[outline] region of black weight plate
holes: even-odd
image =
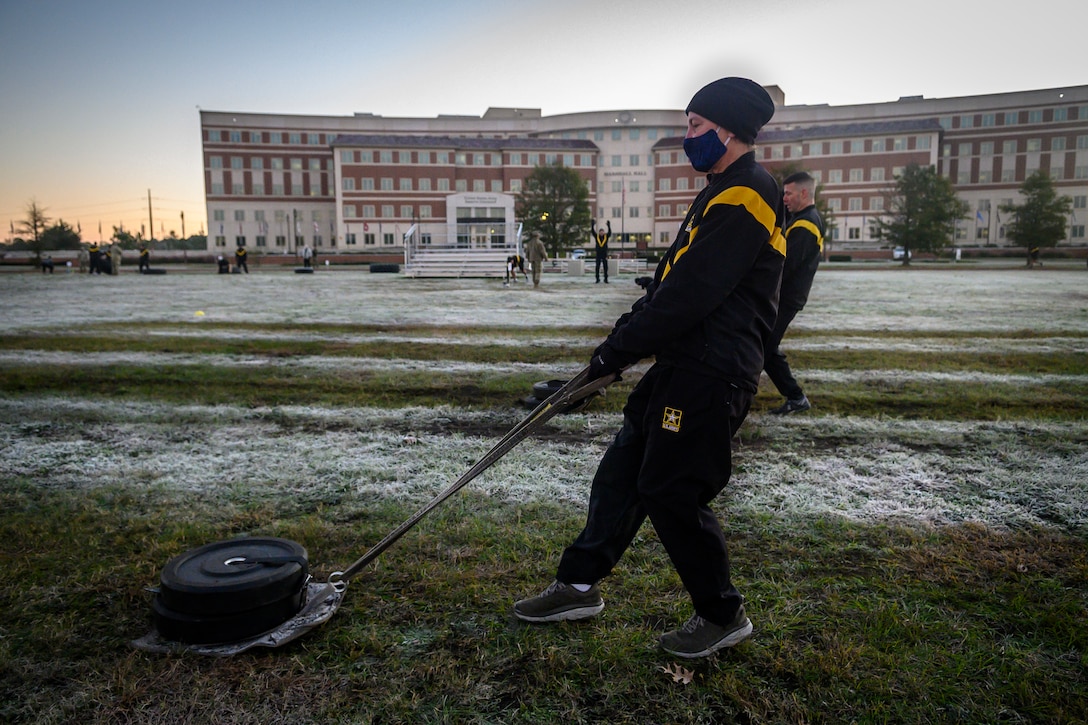
[[[272,537],[252,537],[216,542],[184,552],[168,561],[161,574],[160,596],[164,607],[181,614],[219,616],[255,609],[269,603],[283,600],[304,588],[308,572],[305,548],[293,541]]]
[[[192,644],[211,644],[240,641],[273,629],[293,617],[303,606],[307,590],[303,589],[283,599],[267,603],[255,609],[218,616],[179,613],[168,608],[156,597],[152,603],[154,625],[159,634],[165,639]]]
[[[559,390],[564,385],[569,381],[562,380],[549,380],[535,383],[533,386],[533,395],[541,401],[545,400]]]
[[[302,267],[304,268],[295,268],[293,273],[300,274],[312,274],[314,270],[311,268]]]

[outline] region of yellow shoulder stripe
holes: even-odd
[[[799,227],[810,232],[816,237],[819,249],[822,253],[824,239],[818,227],[810,221],[804,219],[800,219],[789,226],[786,232],[787,238],[794,229]]]

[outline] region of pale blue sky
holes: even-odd
[[[1088,21],[1088,4],[1081,0],[1039,0],[1011,11],[1000,4],[963,0],[886,3],[845,0],[671,3],[666,0],[311,0],[0,0],[0,237],[5,239],[32,199],[91,238],[122,221],[131,230],[147,220],[147,193],[150,188],[156,228],[181,232],[179,214],[185,212],[187,234],[205,227],[198,109],[348,115],[361,110],[385,116],[481,115],[490,106],[539,107],[545,115],[604,109],[683,108],[700,85],[723,75],[742,75],[783,88],[788,104],[891,102],[904,94],[943,97],[1088,84],[1084,34]]]

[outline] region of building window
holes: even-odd
[[[931,136],[921,136],[916,138],[916,149],[924,149],[928,150],[931,146]]]
[[[384,218],[394,218],[394,209],[393,205],[382,205],[381,210],[381,216]]]
[[[218,235],[215,238],[215,247],[226,247],[225,237],[226,236]]]
[[[419,213],[421,219],[427,219],[432,218],[432,205],[421,205]]]
[[[992,141],[985,141],[980,143],[980,147],[979,154],[982,156],[992,156],[994,151],[994,145]]]
[[[861,228],[857,227],[852,227],[848,229],[848,240],[860,240],[861,236]]]
[[[445,178],[439,178],[437,181],[437,191],[449,191],[450,189],[449,179]]]
[[[271,166],[272,170],[284,170],[284,162],[282,158],[271,158]]]
[[[395,240],[394,233],[383,233],[383,243],[386,245],[393,245]]]
[[[882,167],[874,167],[870,169],[870,181],[877,182],[883,182],[885,179],[885,169]]]
[[[464,193],[468,191],[467,180],[463,179],[456,179],[454,186],[455,192],[460,193]]]
[[[956,183],[961,185],[970,183],[970,172],[966,171],[959,171],[957,174],[957,179]]]
[[[351,232],[345,233],[345,246],[356,246],[356,234]]]
[[[842,183],[842,170],[838,169],[829,170],[828,177],[828,183]]]
[[[959,126],[961,129],[972,128],[974,119],[973,115],[964,115],[960,117],[960,124]]]
[[[238,247],[242,247],[246,246],[246,237],[240,235],[235,237],[235,245]]]
[[[1085,209],[1088,204],[1088,196],[1083,195],[1073,196],[1073,209]]]
[[[420,178],[418,181],[418,191],[431,191],[431,178]]]
[[[264,195],[265,191],[264,184],[258,182],[253,184],[253,195]]]
[[[622,164],[622,160],[621,155],[611,155],[611,166],[616,167],[620,167]]]
[[[1017,140],[1004,140],[1002,147],[1002,152],[1005,154],[1015,154],[1017,151]]]
[[[270,144],[282,144],[282,132],[270,132]]]
[[[354,178],[348,177],[343,177],[342,180],[342,190],[347,191],[354,191],[356,186]]]
[[[1019,111],[1010,111],[1005,113],[1004,118],[1004,125],[1008,126],[1015,125],[1019,123]]]
[[[990,113],[988,114],[983,114],[981,118],[981,126],[986,127],[994,127],[996,122],[995,118],[995,114]]]
[[[473,182],[473,192],[477,192],[477,193],[485,191],[485,180],[479,179],[474,179]]]
[[[851,169],[849,173],[850,173],[850,178],[849,176],[851,182],[860,182],[864,181],[864,169]]]
[[[893,139],[893,151],[903,151],[907,150],[907,145],[906,138],[902,137],[897,137]]]
[[[245,220],[245,214],[244,210],[235,210],[233,216],[234,220],[241,222]]]
[[[224,210],[220,209],[214,209],[213,212],[213,221],[221,222],[225,220],[225,214]]]
[[[885,148],[885,140],[882,138],[878,139],[873,139],[871,146],[871,151],[878,153],[884,152]]]
[[[848,206],[850,211],[861,211],[863,206],[863,199],[859,197],[851,197],[848,202]]]
[[[297,132],[293,132],[289,134],[289,139],[288,143],[291,145],[301,145],[301,134]]]
[[[241,131],[230,131],[229,138],[231,143],[241,143]]]
[[[869,202],[869,209],[872,211],[882,211],[884,208],[884,198],[879,196],[875,197],[870,197]]]
[[[1065,137],[1056,137],[1051,139],[1051,151],[1064,151],[1066,148],[1066,141]]]
[[[1079,239],[1085,237],[1085,225],[1081,224],[1075,224],[1071,226],[1071,238]]]
[[[629,166],[639,166],[640,162],[640,157],[636,154],[631,154],[629,157]]]
[[[283,235],[277,235],[275,238],[275,247],[286,247],[286,237]]]
[[[412,191],[412,178],[400,178],[399,181],[399,191]]]
[[[267,246],[266,236],[260,235],[255,237],[255,245],[258,247],[263,247]]]
[[[234,169],[239,170],[243,168],[243,159],[240,157],[231,157],[231,168]]]
[[[402,205],[400,208],[400,214],[402,218],[411,219],[413,216],[413,207],[410,205]]]
[[[343,216],[346,218],[354,218],[356,215],[356,205],[352,204],[343,204]]]
[[[667,178],[660,178],[658,181],[658,191],[671,191],[671,179]]]
[[[375,243],[376,235],[373,233],[364,233],[364,246],[373,246]]]
[[[1030,110],[1028,114],[1028,124],[1035,124],[1042,123],[1043,119],[1043,111],[1040,109],[1036,109],[1034,110]]]
[[[671,205],[667,204],[659,204],[658,215],[660,217],[667,217],[671,215]]]
[[[380,187],[382,191],[393,191],[393,178],[382,178],[380,181]]]
[[[223,165],[222,162],[222,157],[218,156],[209,156],[209,162],[210,168],[215,169],[221,169]]]
[[[984,184],[992,182],[992,170],[980,170],[979,175],[979,182]]]
[[[392,151],[388,150],[381,151],[379,156],[381,164],[385,164],[387,165],[392,164],[393,160],[392,155]]]
[[[684,191],[688,190],[689,186],[689,181],[688,177],[681,177],[676,180],[676,191]]]
[[[1029,152],[1037,152],[1041,150],[1041,139],[1037,138],[1028,138],[1027,141],[1027,145],[1026,150]]]
[[[957,155],[961,157],[970,156],[972,155],[973,145],[971,142],[967,142],[958,144]]]
[[[292,158],[290,161],[290,169],[292,170],[301,171],[303,168],[302,158]]]

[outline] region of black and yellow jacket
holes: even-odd
[[[790,218],[786,225],[785,234],[787,248],[780,297],[780,309],[801,310],[806,304],[816,271],[822,256],[825,231],[824,225],[815,205],[810,205]]]
[[[627,364],[654,355],[659,363],[718,377],[755,392],[763,365],[763,341],[776,321],[779,288],[786,250],[782,235],[783,211],[780,188],[749,152],[736,160],[722,173],[708,177],[708,184],[694,200],[673,244],[659,264],[645,295],[621,318],[604,344]]]

